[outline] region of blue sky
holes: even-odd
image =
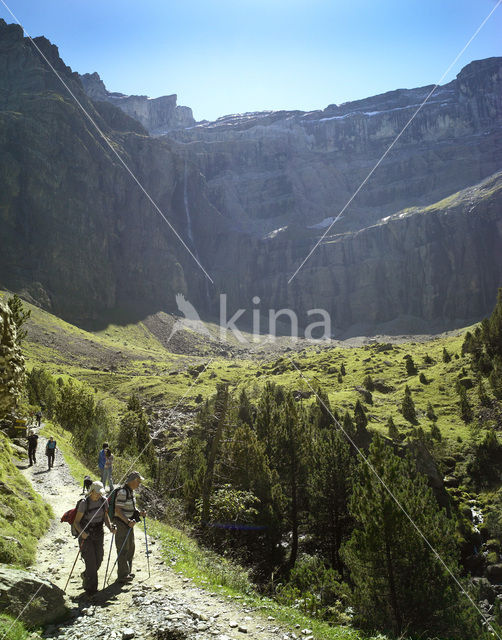
[[[31,36],[44,35],[57,45],[65,62],[80,73],[98,71],[109,90],[156,96],[177,93],[178,103],[192,107],[196,119],[213,119],[224,114],[265,109],[318,109],[397,88],[435,84],[497,2],[493,0],[236,0],[135,0],[4,0]],[[449,82],[470,60],[502,55],[502,4],[445,79]],[[8,22],[14,21],[0,2],[0,16]]]

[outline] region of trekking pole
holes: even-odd
[[[116,559],[110,571],[110,577],[112,573],[114,568],[117,563],[120,556],[123,550],[129,536],[132,530],[132,526],[131,528],[130,526],[128,532],[120,549]]]
[[[146,553],[148,568],[148,576],[150,579],[151,574],[150,571],[149,554],[147,537],[146,526],[146,521],[145,517],[143,517],[144,529],[145,537],[146,549]]]
[[[63,591],[65,592],[75,567],[76,563],[81,552],[81,546],[79,542],[78,552],[72,567],[71,571],[64,588]]]
[[[112,535],[108,559],[106,569],[104,581],[103,588],[104,589],[106,585],[107,575],[108,577],[108,571],[111,554],[113,544],[115,533],[113,530]]]

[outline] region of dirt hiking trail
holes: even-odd
[[[49,625],[44,632],[44,637],[74,640],[125,640],[132,638],[147,640],[237,640],[247,638],[254,640],[279,640],[312,639],[309,629],[288,630],[270,617],[262,617],[256,610],[248,609],[237,599],[210,593],[196,586],[163,562],[158,541],[148,535],[151,577],[149,578],[143,525],[139,522],[135,529],[136,550],[133,563],[134,580],[124,586],[116,582],[116,565],[105,590],[103,584],[112,535],[105,526],[104,558],[99,574],[99,592],[91,598],[84,594],[80,575],[84,569],[83,560],[78,559],[66,591],[70,617],[57,625]],[[83,496],[82,489],[73,479],[60,450],[56,451],[54,467],[49,471],[45,454],[46,439],[39,436],[36,464],[22,471],[37,492],[52,506],[55,516],[47,533],[39,542],[36,563],[32,570],[64,589],[78,550],[77,543],[71,534],[69,524],[60,522],[61,514],[75,506],[77,499]],[[117,556],[114,543],[110,558],[110,570]]]

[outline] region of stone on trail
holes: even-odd
[[[64,599],[64,592],[58,587],[49,581],[36,576],[32,573],[19,569],[15,569],[0,565],[0,612],[16,617],[21,614],[20,619],[29,626],[42,626],[66,616],[67,610]]]
[[[135,633],[134,629],[130,628],[126,628],[122,630],[122,640],[130,640],[134,638],[135,637]]]

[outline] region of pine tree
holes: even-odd
[[[398,635],[404,632],[408,635],[425,633],[456,638],[471,638],[476,636],[463,618],[464,602],[458,603],[457,587],[403,512],[368,466],[362,460],[355,478],[354,491],[349,505],[356,522],[350,541],[344,546],[342,554],[349,569],[354,587],[354,600],[357,622],[368,629],[378,629]],[[397,457],[381,437],[376,436],[370,448],[369,461],[373,468],[452,571],[459,575],[456,559],[455,525],[438,506],[424,476],[418,473],[412,460]]]
[[[0,301],[0,420],[15,409],[19,401],[22,389],[25,379],[25,363],[17,337],[17,328],[15,320],[9,306]]]
[[[405,356],[406,366],[406,372],[408,376],[412,376],[417,374],[417,369],[415,364],[411,355],[407,355]]]
[[[309,503],[309,528],[312,537],[331,566],[343,577],[344,567],[339,554],[341,544],[349,537],[352,527],[352,518],[349,513],[348,504],[351,492],[354,463],[354,458],[350,452],[350,447],[344,435],[338,430],[325,430],[318,432],[314,442],[312,459],[309,465],[308,487]]]
[[[289,571],[293,568],[296,562],[298,554],[298,546],[300,515],[305,497],[306,473],[306,463],[309,452],[308,444],[310,440],[306,425],[306,418],[299,413],[292,395],[290,393],[286,398],[280,414],[277,435],[277,447],[278,455],[272,462],[272,466],[276,467],[287,503],[288,520],[291,532],[291,547],[288,565]]]
[[[354,413],[354,419],[356,426],[358,432],[365,430],[368,423],[367,417],[363,407],[359,399],[358,399],[355,406]]]
[[[329,399],[325,391],[319,387],[317,390],[314,404],[310,410],[310,422],[313,426],[315,430],[329,428],[333,428],[334,424],[331,407],[330,404]]]
[[[471,406],[468,400],[466,388],[462,385],[458,385],[458,388],[457,388],[460,399],[459,401],[460,413],[463,421],[467,423],[471,422],[473,419],[473,411]]]
[[[20,345],[27,335],[27,331],[23,327],[23,326],[31,316],[31,310],[26,311],[23,306],[22,300],[15,294],[8,299],[7,303],[12,315],[12,318],[16,326],[17,336],[17,344]]]
[[[246,389],[242,389],[239,399],[239,404],[238,417],[240,421],[248,425],[253,425],[253,408],[250,402],[247,394],[245,390]]]
[[[450,362],[451,360],[451,356],[447,350],[446,347],[443,347],[442,358],[443,362],[446,363]]]
[[[340,370],[341,375],[344,376],[346,375],[346,369],[344,363],[342,363]]]
[[[491,405],[491,402],[489,397],[486,391],[486,389],[482,380],[480,378],[478,386],[478,396],[480,403],[482,406],[487,407]]]
[[[416,413],[415,406],[411,396],[411,392],[407,384],[405,390],[405,394],[402,403],[402,414],[404,418],[413,424],[417,423],[417,418]]]
[[[389,416],[387,423],[388,433],[389,439],[390,437],[393,441],[397,441],[399,438],[399,432],[396,426],[392,417],[393,416]]]
[[[363,385],[367,391],[372,392],[374,391],[375,387],[374,382],[371,376],[372,375],[368,375],[364,378],[363,383]]]
[[[435,440],[440,441],[442,440],[442,435],[440,430],[436,422],[432,422],[430,434],[431,438]]]
[[[426,416],[428,419],[434,422],[437,421],[437,416],[435,413],[431,403],[429,402],[427,407]]]

